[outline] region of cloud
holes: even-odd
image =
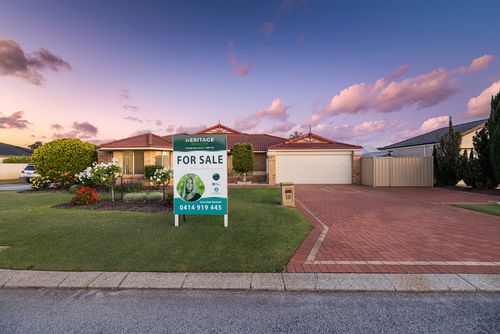
[[[71,70],[71,65],[60,57],[53,54],[45,48],[40,48],[31,55],[26,53],[17,42],[9,39],[0,39],[0,76],[13,76],[22,78],[36,85],[41,85],[45,80],[42,71],[48,69],[57,72],[61,70]]]
[[[131,98],[130,90],[126,88],[122,88],[121,90],[120,88],[119,95],[120,99],[125,100],[127,100]]]
[[[327,137],[339,139],[352,139],[360,137],[379,132],[387,128],[387,123],[383,120],[370,120],[357,125],[336,125],[321,123],[313,127],[311,130]]]
[[[234,41],[230,41],[229,44],[229,52],[228,59],[230,64],[233,65],[233,72],[238,76],[243,77],[249,74],[251,70],[253,67],[253,65],[245,62],[237,58],[235,51],[235,45]]]
[[[142,130],[137,130],[131,133],[129,136],[130,137],[146,134],[154,132],[150,129],[144,129]]]
[[[480,117],[488,117],[490,113],[491,106],[490,105],[492,96],[496,95],[496,94],[500,93],[500,80],[492,84],[481,92],[479,95],[468,100],[467,107],[466,116],[471,118]]]
[[[419,128],[412,130],[404,130],[398,133],[392,137],[392,140],[397,141],[404,140],[413,137],[444,127],[448,125],[449,121],[449,116],[438,116],[436,117],[430,118],[426,120],[421,124]]]
[[[270,35],[274,32],[275,28],[275,23],[274,21],[270,21],[270,22],[265,23],[262,28],[262,32],[266,35]]]
[[[295,123],[291,122],[283,122],[285,123],[277,124],[272,126],[269,132],[273,134],[275,134],[284,135],[288,133],[294,128],[297,126]]]
[[[287,12],[292,10],[295,8],[301,7],[302,6],[306,4],[308,2],[305,0],[282,0],[279,5],[279,10]]]
[[[24,129],[28,127],[31,123],[25,119],[23,119],[23,116],[24,112],[22,111],[18,111],[13,113],[9,116],[2,116],[1,112],[0,114],[0,129]]]
[[[131,121],[136,122],[142,123],[143,121],[141,119],[131,116],[125,116],[127,117],[123,117],[123,119]]]
[[[242,131],[256,128],[260,124],[263,119],[269,119],[275,121],[279,121],[283,122],[287,121],[289,116],[287,111],[290,107],[284,104],[279,97],[274,99],[269,107],[263,110],[258,111],[250,116],[243,118],[237,119],[235,123],[234,122],[234,127]]]
[[[161,126],[162,125],[162,121],[160,120],[155,120],[155,125],[157,126]]]
[[[198,125],[194,126],[181,126],[177,127],[175,132],[178,133],[194,133],[198,132],[207,128],[207,126],[205,125]]]
[[[397,69],[394,74],[386,78],[377,79],[374,83],[360,83],[349,86],[333,97],[328,105],[319,113],[312,115],[307,124],[314,124],[322,119],[343,113],[349,113],[354,114],[365,111],[372,110],[385,113],[397,111],[405,107],[414,105],[419,109],[430,107],[444,101],[458,90],[458,80],[454,77],[452,72],[442,68],[418,76],[410,77],[400,81],[396,81],[408,68],[407,64]]]
[[[135,106],[137,105],[126,104],[122,106],[123,109],[127,111],[133,112],[137,112],[139,111],[139,107]]]
[[[54,139],[69,138],[76,138],[85,139],[92,138],[96,136],[98,132],[98,128],[86,121],[82,122],[78,122],[74,121],[72,125],[72,130],[67,132],[61,133],[54,133],[53,136]]]
[[[51,129],[53,129],[57,131],[59,131],[63,129],[63,126],[57,123],[51,125]]]
[[[491,62],[496,58],[492,55],[484,55],[482,56],[474,59],[469,66],[465,67],[461,67],[456,71],[460,72],[465,73],[470,73],[479,71],[484,69],[488,66],[490,62]]]

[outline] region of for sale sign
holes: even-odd
[[[228,210],[227,171],[227,154],[226,135],[208,134],[204,135],[173,135],[173,145],[174,153],[173,157],[174,185],[174,215],[181,215],[227,215]]]

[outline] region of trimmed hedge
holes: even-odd
[[[3,163],[31,163],[32,159],[31,160],[31,156],[9,156],[3,160]]]
[[[90,143],[85,142],[78,139],[69,139],[65,138],[52,141],[44,144],[36,149],[32,156],[32,160],[36,167],[38,173],[42,176],[52,179],[59,177],[62,173],[66,172],[74,175],[81,172],[87,167],[97,160],[97,153],[96,146]]]
[[[155,171],[158,169],[163,169],[163,166],[154,164],[156,165],[146,165],[144,168],[144,175],[148,180],[153,176]]]

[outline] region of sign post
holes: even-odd
[[[224,226],[228,228],[228,201],[227,178],[227,152],[226,135],[214,134],[207,134],[203,135],[173,135],[174,202],[174,217],[175,227],[179,226],[179,215],[224,215]]]

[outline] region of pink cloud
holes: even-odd
[[[480,117],[489,117],[491,107],[490,104],[492,96],[496,95],[496,94],[500,93],[500,80],[492,84],[481,92],[479,95],[468,100],[467,107],[466,116],[471,118]]]
[[[274,32],[275,28],[275,23],[272,21],[265,23],[262,28],[262,32],[266,35],[270,35]]]
[[[140,108],[135,105],[130,104],[126,104],[122,106],[123,109],[127,111],[136,112],[138,112]]]
[[[233,65],[233,72],[238,76],[243,77],[249,74],[251,70],[253,67],[253,65],[243,61],[237,58],[235,50],[235,45],[234,41],[230,41],[229,44],[229,52],[228,59],[230,64]]]
[[[421,124],[419,128],[412,130],[404,130],[399,132],[394,136],[392,138],[393,141],[398,141],[403,140],[423,134],[443,127],[447,126],[449,122],[449,116],[439,116],[431,118],[426,120]]]
[[[469,66],[465,67],[461,66],[458,70],[459,72],[466,73],[476,72],[484,69],[488,66],[490,62],[491,62],[496,58],[492,55],[483,55],[483,56],[476,58],[471,62]]]
[[[287,111],[290,107],[285,105],[279,97],[277,97],[272,101],[271,105],[267,108],[259,111],[247,117],[239,119],[234,123],[234,127],[242,131],[256,128],[260,124],[263,119],[269,119],[275,121],[286,122],[289,116]]]
[[[125,100],[127,100],[131,98],[131,94],[129,89],[125,88],[121,88],[123,89],[120,89],[119,94],[120,99]]]
[[[24,112],[22,111],[18,111],[13,113],[9,116],[2,116],[1,112],[0,114],[0,129],[19,129],[19,130],[27,128],[31,123],[25,119],[23,117]]]
[[[350,139],[365,136],[374,133],[379,132],[386,129],[386,122],[383,120],[370,120],[354,126],[350,125],[337,125],[333,126],[330,124],[321,123],[313,127],[311,130],[327,137],[339,139]]]

